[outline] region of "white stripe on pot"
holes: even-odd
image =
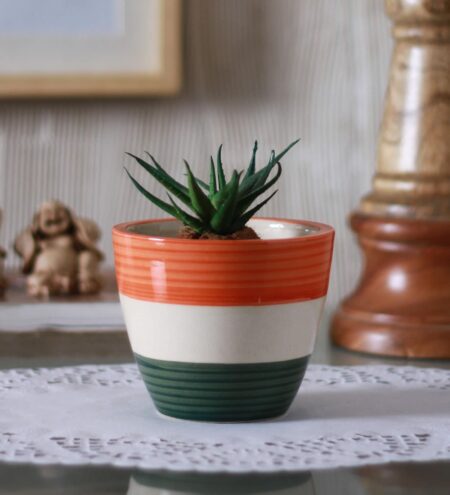
[[[170,361],[209,363],[252,363],[281,361],[302,357],[312,353],[325,297],[307,301],[285,304],[254,306],[204,306],[169,304],[139,300],[120,294],[121,302],[128,333],[133,351],[144,357]]]

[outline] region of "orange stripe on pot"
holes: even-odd
[[[306,236],[270,239],[227,241],[180,239],[172,237],[163,237],[136,232],[142,226],[150,228],[156,224],[165,224],[172,220],[159,220],[127,223],[116,226],[113,230],[113,239],[117,280],[120,293],[136,299],[176,304],[220,306],[225,305],[255,305],[284,303],[314,299],[325,296],[327,292],[334,236],[334,230],[326,225],[310,222],[273,219],[260,219],[264,221],[272,220],[290,225],[308,226],[314,231]]]

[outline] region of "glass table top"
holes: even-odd
[[[437,495],[450,493],[450,462],[431,462],[427,463],[395,463],[371,466],[264,475],[237,475],[155,472],[149,472],[108,467],[78,466],[41,466],[21,464],[0,463],[0,495],[68,494],[99,495],[107,494],[148,495],[191,494],[262,494],[285,495],[295,494],[346,495],[381,494],[385,495],[418,494]],[[118,363],[131,361],[131,354],[123,334],[119,334],[107,343],[103,340],[90,342],[98,355],[78,349],[76,353],[71,352],[70,335],[66,336],[66,342],[58,336],[54,341],[46,335],[31,337],[25,345],[18,346],[18,340],[6,335],[0,337],[0,368],[73,365],[80,364]],[[338,365],[392,364],[445,368],[450,369],[450,361],[410,361],[399,359],[387,359],[348,352],[331,346],[328,339],[328,318],[325,318],[312,359],[312,363]]]

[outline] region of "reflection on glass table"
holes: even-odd
[[[449,463],[422,463],[420,464],[397,464],[350,469],[322,470],[308,472],[272,474],[268,475],[234,475],[156,472],[149,472],[101,467],[75,467],[49,466],[43,467],[0,464],[0,495],[27,495],[36,494],[55,495],[60,494],[75,495],[188,495],[236,495],[245,494],[286,495],[402,495],[445,495],[449,494],[450,478]]]

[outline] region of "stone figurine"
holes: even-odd
[[[102,252],[95,246],[100,236],[100,231],[98,227],[93,221],[75,216],[68,207],[58,201],[49,201],[42,204],[35,214],[31,225],[18,235],[15,241],[14,249],[23,259],[23,273],[27,274],[27,290],[30,295],[37,296],[43,296],[67,294],[91,294],[99,292],[101,285],[98,266],[103,257]]]
[[[6,256],[6,252],[0,245],[0,296],[2,296],[7,285],[5,276],[4,275],[4,259]],[[0,225],[1,227],[2,216],[2,212],[0,209]]]

